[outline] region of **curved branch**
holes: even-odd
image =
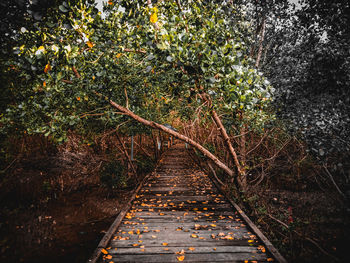
[[[111,106],[112,106],[120,111],[126,115],[141,123],[145,125],[165,132],[191,145],[194,147],[211,160],[220,168],[224,170],[229,176],[234,176],[234,172],[214,155],[204,147],[188,137],[172,130],[162,125],[152,121],[147,120],[137,115],[131,111],[120,105],[111,100],[109,102]]]

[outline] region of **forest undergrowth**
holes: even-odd
[[[10,137],[4,143],[3,165],[0,183],[1,203],[0,239],[1,253],[0,262],[85,262],[91,254],[123,206],[128,200],[138,183],[144,175],[153,170],[156,158],[162,151],[155,150],[153,136],[145,135],[138,135],[134,137],[134,160],[130,161],[131,136],[122,135],[113,130],[87,137],[70,131],[67,142],[56,146],[48,137],[40,136],[25,136],[21,138]]]
[[[279,249],[289,262],[345,262],[349,241],[349,208],[346,195],[347,183],[347,175],[340,172],[331,174],[332,166],[340,157],[336,156],[328,161],[328,166],[322,165],[312,156],[308,153],[306,145],[295,137],[289,135],[281,129],[275,128],[270,130],[266,130],[261,134],[257,134],[252,131],[229,137],[234,142],[240,158],[244,160],[247,171],[248,187],[243,193],[233,186],[232,179],[219,170],[206,158],[193,148],[189,152],[198,165],[221,181],[225,189],[259,227],[273,244]],[[229,163],[233,164],[216,127],[202,127],[196,120],[184,127],[184,132],[196,140],[206,145],[217,156]]]

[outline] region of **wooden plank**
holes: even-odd
[[[140,246],[144,245],[146,247],[157,247],[161,246],[164,242],[168,243],[168,246],[175,246],[182,247],[180,246],[191,247],[206,247],[206,246],[210,247],[229,246],[233,247],[238,246],[249,246],[248,242],[244,242],[241,240],[216,240],[213,239],[209,240],[199,240],[198,242],[188,241],[190,240],[178,241],[171,241],[166,240],[162,241],[158,240],[148,240],[147,244],[135,242],[135,240],[117,240],[119,241],[112,240],[110,244],[110,247],[115,248],[128,248],[133,247],[136,243]],[[254,245],[249,245],[252,247],[257,247]]]
[[[187,252],[184,256],[186,262],[220,262],[224,261],[237,262],[259,260],[265,260],[265,258],[259,254],[247,253],[217,253],[187,254]],[[173,254],[144,254],[142,255],[114,255],[112,259],[117,261],[115,262],[163,262],[161,263],[168,262],[179,262],[178,257],[181,257],[183,255]]]
[[[185,262],[233,262],[256,261],[263,262],[267,261],[267,255],[260,239],[256,237],[246,225],[245,219],[236,211],[234,207],[215,185],[209,176],[203,174],[203,172],[193,170],[193,166],[187,166],[188,158],[175,159],[178,155],[184,156],[184,149],[175,147],[163,155],[162,161],[153,174],[144,181],[144,185],[133,198],[134,200],[124,218],[118,222],[119,229],[109,236],[109,244],[105,243],[98,249],[110,247],[109,254],[114,262],[178,262],[178,252],[184,250]],[[105,262],[100,256],[101,262]]]
[[[272,244],[260,230],[250,219],[243,211],[230,197],[222,188],[220,184],[219,184],[214,176],[210,176],[210,178],[215,185],[221,192],[235,209],[237,210],[240,215],[250,228],[258,237],[267,249],[274,257],[278,262],[283,263],[287,263],[287,261]]]
[[[143,248],[137,247],[124,248],[112,249],[108,253],[112,255],[123,254],[161,254],[159,253],[168,254],[173,254],[179,251],[184,250],[186,254],[190,254],[213,253],[213,254],[220,253],[260,253],[260,251],[257,247],[241,246],[220,246],[216,247],[208,246],[174,246],[169,245],[160,247],[160,246],[156,247],[154,246],[150,247],[144,246],[144,250],[142,250]]]

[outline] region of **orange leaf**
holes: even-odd
[[[46,87],[46,81],[43,82],[43,87]]]
[[[183,254],[182,256],[178,256],[177,259],[178,261],[182,261],[186,258],[185,257]]]
[[[109,6],[110,5],[113,5],[113,1],[108,1]]]
[[[102,250],[101,248],[101,252],[104,254],[108,254],[108,251],[107,250],[103,248]]]
[[[163,246],[167,246],[169,244],[167,243],[162,243]]]
[[[92,42],[88,41],[86,43],[91,49],[94,45]]]
[[[194,247],[190,247],[188,248],[190,251],[194,251],[196,249]]]
[[[45,66],[44,71],[46,73],[52,69],[50,64],[49,63]]]
[[[81,99],[80,97],[76,97],[76,98],[79,102]]]
[[[194,234],[192,234],[191,237],[194,238],[198,238],[198,235]]]
[[[122,55],[123,54],[119,53],[116,55],[116,58],[120,58]]]
[[[112,256],[110,255],[108,255],[104,258],[108,259],[112,259]]]
[[[154,14],[151,14],[150,18],[150,22],[152,23],[156,23],[158,20],[157,14],[156,13],[152,13]]]

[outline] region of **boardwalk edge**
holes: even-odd
[[[250,219],[243,211],[230,197],[217,181],[215,177],[208,173],[211,180],[215,185],[218,189],[225,197],[229,202],[237,211],[240,215],[254,232],[261,241],[265,246],[268,251],[270,252],[279,263],[288,263],[288,262],[279,252],[267,238],[261,231]]]
[[[150,176],[155,174],[158,166],[158,164],[157,164],[153,171],[147,175],[145,177],[136,189],[128,202],[119,213],[118,215],[104,236],[99,243],[97,247],[90,258],[88,259],[87,263],[96,263],[99,259],[102,253],[101,250],[106,247],[115,232],[118,228],[120,224],[131,207],[132,206],[132,202],[135,200],[136,196],[147,180]]]

